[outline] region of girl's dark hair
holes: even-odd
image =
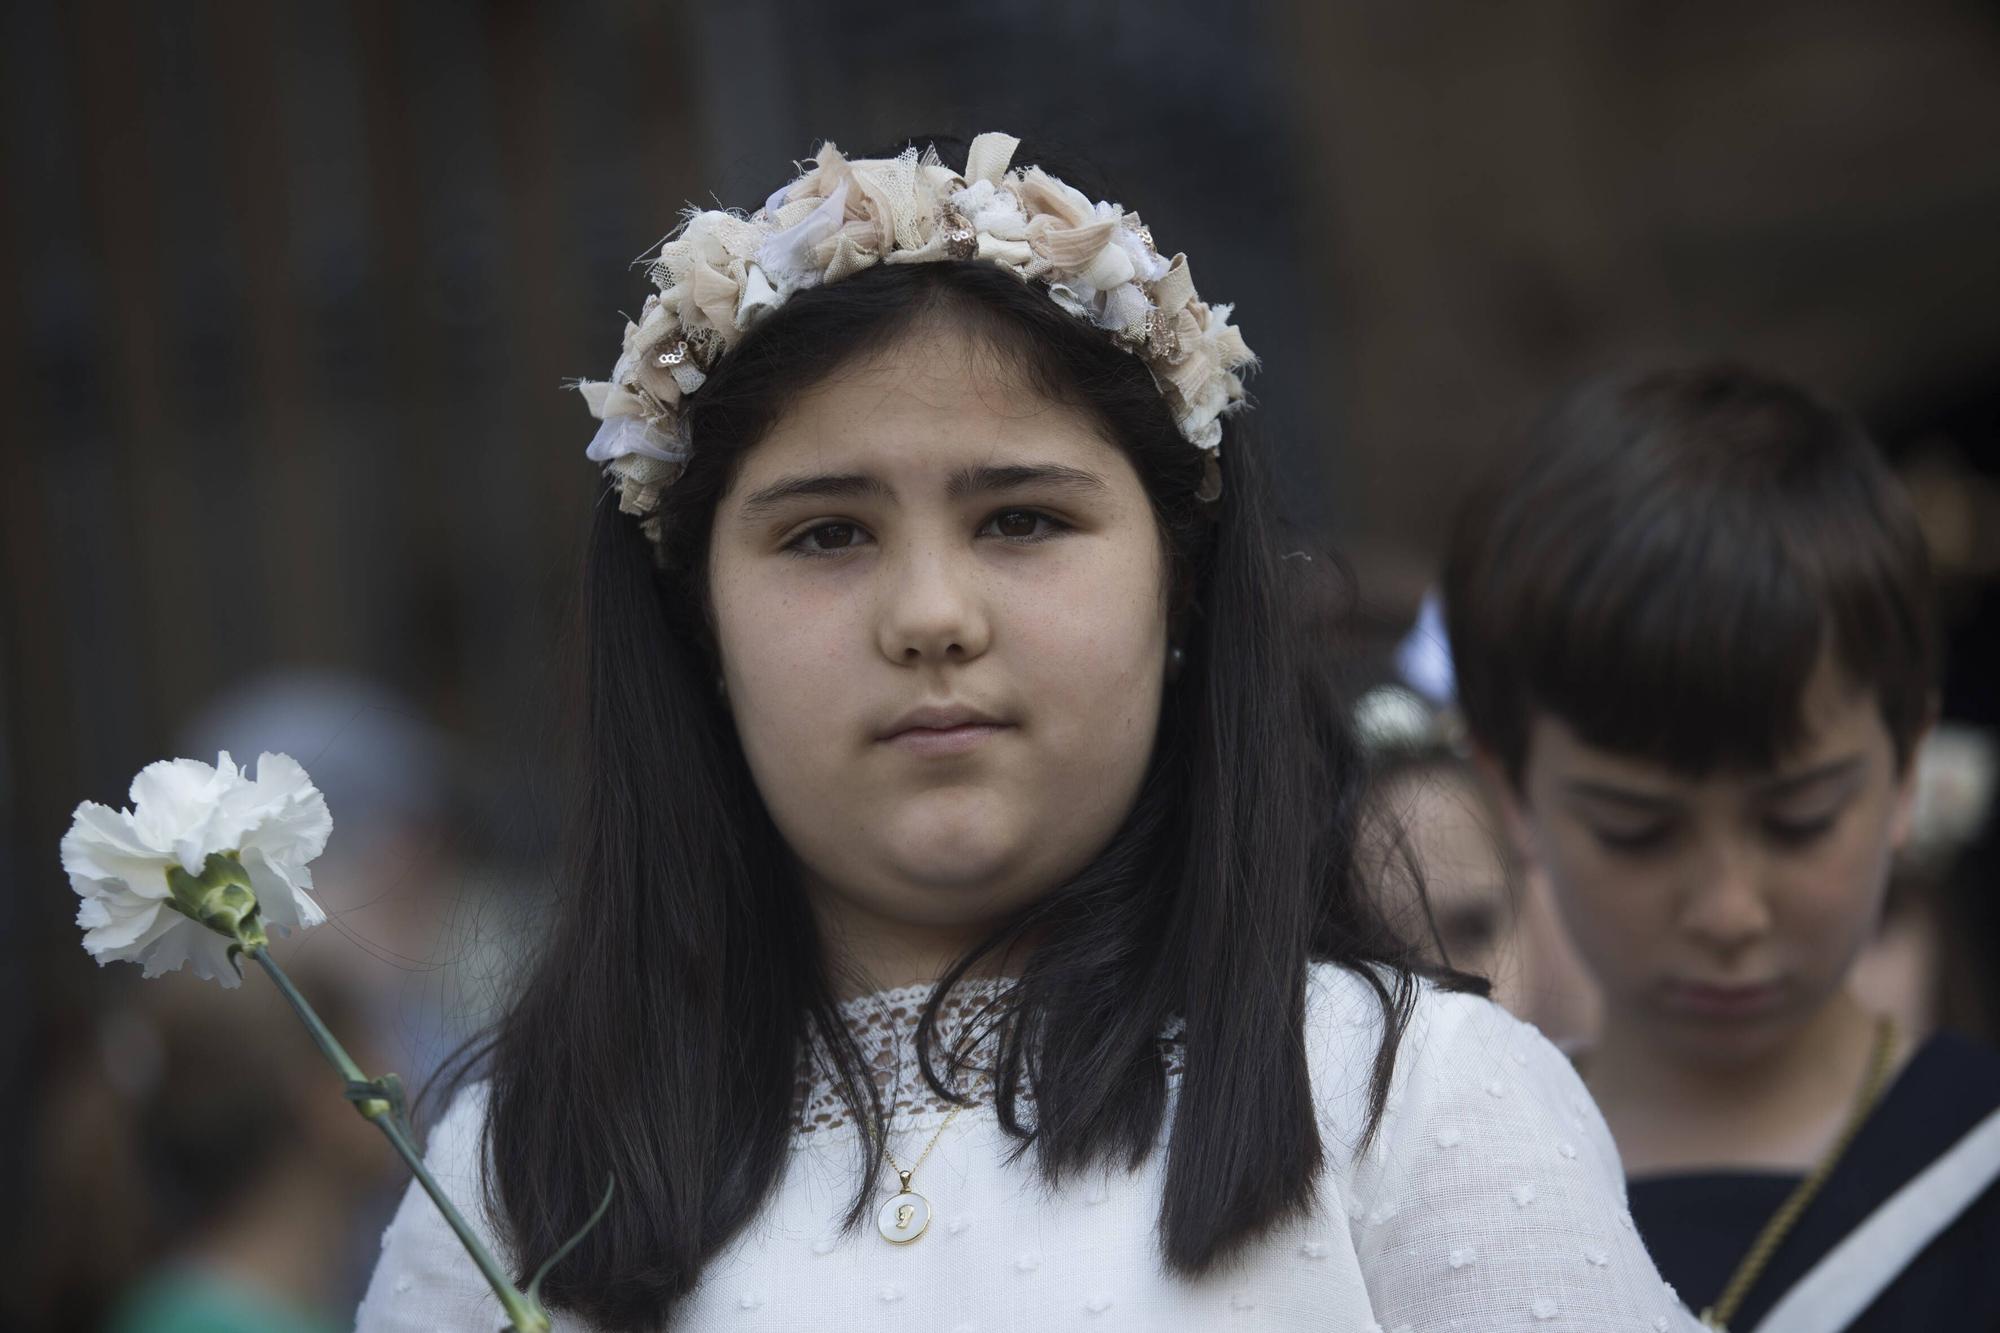
[[[1586,382],[1560,399],[1533,430],[1527,456],[1492,479],[1463,509],[1451,540],[1443,583],[1459,696],[1470,730],[1520,784],[1526,762],[1529,730],[1538,711],[1559,718],[1593,746],[1653,761],[1697,777],[1719,768],[1767,769],[1809,738],[1803,704],[1809,679],[1827,650],[1853,683],[1874,693],[1901,764],[1932,717],[1934,659],[1929,558],[1910,501],[1856,418],[1784,382],[1727,362],[1611,374]]]
[[[998,1118],[1052,1184],[1095,1162],[1141,1163],[1167,1133],[1160,1242],[1171,1271],[1199,1275],[1266,1228],[1309,1207],[1322,1157],[1302,1026],[1309,959],[1352,965],[1378,993],[1387,1026],[1373,1069],[1371,1133],[1416,985],[1406,950],[1382,925],[1354,862],[1363,770],[1337,681],[1338,629],[1349,592],[1333,565],[1279,532],[1260,455],[1227,432],[1222,499],[1201,504],[1202,455],[1182,438],[1144,364],[1004,270],[978,262],[885,266],[796,295],[726,354],[690,405],[691,464],[664,496],[660,556],[608,494],[598,506],[583,574],[580,801],[571,823],[572,856],[537,970],[493,1039],[490,1054],[491,1197],[527,1270],[584,1223],[611,1177],[619,1186],[607,1217],[546,1281],[545,1298],[610,1329],[666,1323],[712,1257],[760,1211],[787,1163],[802,1052],[819,1046],[856,1117],[882,1125],[881,1097],[839,1015],[819,934],[716,691],[704,565],[714,511],[740,461],[800,393],[934,319],[952,320],[1048,398],[1087,410],[1129,457],[1149,494],[1169,557],[1173,633],[1187,660],[1163,704],[1154,756],[1135,809],[1092,864],[1002,927],[938,986],[919,1026],[926,1076],[943,1096],[952,1071],[931,1047],[937,1002],[977,959],[1030,938],[1040,943],[989,1018],[999,1031]],[[1174,1018],[1185,1020],[1184,1069],[1171,1128],[1160,1036]],[[880,1165],[879,1133],[863,1141],[850,1224],[859,1224]]]

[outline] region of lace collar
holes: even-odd
[[[939,1120],[954,1108],[928,1084],[918,1059],[915,1034],[932,986],[921,984],[887,989],[840,1003],[839,1011],[874,1076],[892,1125],[900,1127]],[[972,1110],[992,1104],[985,1084],[994,1067],[999,1040],[992,1004],[1005,993],[1011,981],[991,978],[962,980],[941,1002],[934,1032],[932,1068],[943,1075],[956,1052],[964,1056],[963,1072],[956,1088],[973,1093]],[[854,1114],[836,1090],[824,1053],[814,1048],[803,1062],[797,1120],[798,1133],[808,1135],[852,1127]],[[1169,1080],[1177,1078],[1181,1070],[1182,1024],[1177,1018],[1160,1034]]]
[[[919,1019],[933,989],[928,983],[887,989],[841,1002],[838,1011],[857,1042],[894,1125],[947,1115],[953,1107],[931,1088],[920,1067],[915,1040]],[[964,1052],[968,1064],[958,1086],[971,1089],[980,1101],[979,1086],[990,1073],[998,1040],[988,1008],[1011,984],[1003,979],[966,979],[953,988],[941,1004],[934,1031],[932,1066],[942,1074],[954,1052]],[[815,1046],[803,1064],[798,1130],[809,1135],[852,1125],[852,1112],[836,1090],[824,1052]]]

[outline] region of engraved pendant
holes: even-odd
[[[906,1183],[902,1191],[886,1200],[878,1210],[876,1222],[882,1237],[893,1244],[908,1244],[923,1235],[931,1219],[931,1208],[925,1197],[909,1191]]]

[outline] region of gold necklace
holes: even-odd
[[[1840,1161],[1884,1090],[1895,1047],[1896,1028],[1892,1017],[1882,1016],[1878,1021],[1869,1071],[1839,1135],[1811,1172],[1786,1199],[1758,1235],[1716,1302],[1701,1313],[1700,1322],[1707,1329],[1728,1333],[1727,1326],[1777,1250]]]
[[[865,1115],[861,1117],[865,1131],[877,1144],[884,1158],[899,1177],[899,1189],[879,1206],[876,1217],[878,1231],[890,1244],[905,1245],[917,1240],[928,1229],[933,1213],[929,1200],[912,1189],[912,1178],[924,1164],[942,1136],[968,1102],[958,1102],[945,1116],[916,1160],[908,1169],[903,1169],[889,1151],[886,1138],[888,1128],[886,1118],[880,1130]],[[979,1072],[974,1079],[969,1095],[974,1096],[989,1085],[989,1073]],[[882,1024],[885,1031],[894,1028],[890,1016],[883,1014]]]
[[[922,1235],[930,1223],[932,1211],[929,1201],[911,1189],[912,1178],[925,1162],[944,1132],[964,1107],[962,1103],[952,1109],[938,1127],[914,1164],[908,1169],[902,1168],[888,1150],[885,1137],[878,1139],[883,1156],[899,1176],[900,1190],[879,1206],[876,1219],[878,1230],[887,1242],[899,1245],[908,1244]],[[871,1137],[875,1131],[870,1124]]]

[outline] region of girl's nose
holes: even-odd
[[[979,586],[981,577],[970,558],[927,544],[911,549],[904,558],[888,562],[882,574],[884,580],[882,612],[878,620],[879,648],[890,661],[908,666],[970,661],[986,653],[991,641],[991,625]]]

